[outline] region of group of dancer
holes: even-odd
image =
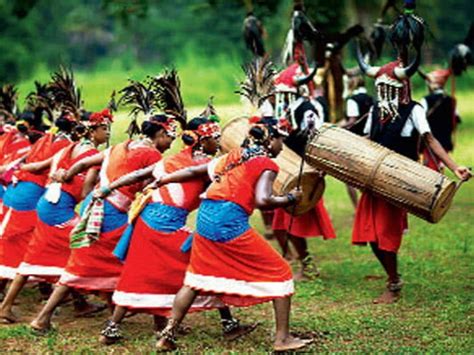
[[[163,352],[177,348],[176,337],[183,332],[182,322],[187,313],[218,309],[224,339],[231,341],[251,332],[257,325],[242,323],[233,316],[229,307],[249,306],[272,301],[274,308],[276,327],[273,349],[277,352],[301,349],[311,343],[313,339],[297,337],[290,332],[290,312],[294,281],[317,276],[305,238],[321,235],[328,239],[335,238],[335,232],[322,200],[306,214],[296,217],[282,208],[297,205],[303,197],[298,187],[283,196],[275,195],[272,188],[280,167],[273,161],[285,144],[303,157],[307,142],[325,120],[324,102],[319,100],[314,79],[317,70],[308,68],[302,43],[306,35],[299,37],[295,31],[292,60],[287,68],[274,77],[271,94],[260,94],[259,113],[249,120],[249,129],[241,145],[224,154],[219,153],[221,129],[212,108],[188,121],[181,97],[177,72],[170,71],[142,82],[134,82],[120,91],[120,102],[131,107],[130,139],[107,147],[114,113],[109,109],[89,114],[83,113],[73,81],[67,71],[54,76],[47,96],[53,103],[57,116],[47,134],[35,115],[5,115],[0,138],[2,184],[2,201],[0,233],[0,267],[1,289],[7,291],[0,307],[0,319],[11,324],[18,320],[12,310],[15,301],[28,280],[54,286],[50,292],[43,286],[48,301],[29,325],[39,334],[50,330],[54,311],[71,297],[76,315],[87,316],[109,307],[112,314],[99,334],[101,343],[111,345],[122,339],[121,323],[128,314],[143,312],[153,315],[157,338],[156,349]],[[411,99],[410,80],[420,64],[420,48],[415,45],[415,58],[409,62],[407,47],[394,31],[392,41],[399,44],[397,61],[378,67],[369,66],[359,52],[358,58],[361,72],[375,79],[377,97],[374,101],[364,92],[362,78],[355,80],[354,90],[348,102],[346,127],[410,158],[419,159],[418,141],[421,136],[431,161],[441,162],[463,181],[472,177],[469,170],[456,164],[449,155],[432,132],[427,116],[442,109],[454,115],[455,109],[445,107],[429,95],[422,106]],[[354,244],[369,244],[387,275],[387,288],[375,303],[392,303],[399,298],[402,284],[397,264],[397,255],[407,223],[407,212],[368,192],[363,192],[357,204],[352,240]],[[254,209],[275,211],[271,227],[282,248],[281,254],[248,223]],[[294,247],[302,267],[294,276],[287,259],[291,258],[288,240]],[[107,301],[104,305],[89,303],[84,293],[100,294]],[[185,148],[175,154],[164,154],[179,136]],[[444,81],[429,73],[428,78],[436,96]],[[187,216],[197,209],[194,230],[188,228]],[[255,60],[256,69],[267,70],[266,60]],[[249,77],[250,85],[256,85],[257,77]],[[143,118],[139,126],[136,116],[140,113]],[[74,211],[80,204],[80,215]],[[297,8],[294,16],[302,16]]]

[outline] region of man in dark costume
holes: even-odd
[[[424,142],[431,150],[459,179],[467,180],[472,176],[468,168],[457,165],[451,158],[431,132],[426,117],[425,110],[411,98],[409,78],[416,72],[420,62],[420,51],[423,40],[423,20],[413,14],[414,2],[406,0],[404,13],[398,17],[391,29],[391,40],[398,53],[398,59],[381,67],[372,67],[365,62],[359,48],[357,58],[361,69],[367,76],[375,78],[377,101],[370,113],[364,132],[374,141],[414,160],[418,160],[418,141],[421,136]],[[352,239],[353,244],[370,244],[374,254],[383,267],[388,277],[386,291],[373,303],[393,303],[399,298],[403,283],[398,272],[397,260],[398,252],[404,232],[407,228],[407,212],[368,192],[363,192],[357,208]],[[414,48],[415,58],[407,65],[409,48]]]
[[[447,152],[451,152],[454,147],[454,142],[453,137],[457,126],[461,121],[456,109],[456,100],[445,91],[444,87],[448,79],[452,73],[450,69],[439,69],[423,75],[429,90],[429,94],[422,99],[420,103],[426,111],[427,119],[433,135],[440,143]],[[423,161],[425,165],[435,170],[442,170],[441,163],[432,153],[427,147],[423,152]]]
[[[367,92],[364,79],[361,75],[357,74],[349,76],[349,89],[350,95],[346,101],[346,120],[343,125],[346,128],[352,132],[359,135],[363,135],[363,131],[368,117],[369,112],[374,102],[373,98]],[[347,189],[352,202],[356,209],[358,198],[356,189],[347,184]]]

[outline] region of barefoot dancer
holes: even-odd
[[[275,104],[274,112],[279,116],[286,115],[291,122],[294,129],[285,141],[286,145],[303,159],[308,138],[314,131],[322,125],[326,117],[324,107],[316,97],[315,83],[313,79],[316,73],[317,64],[312,69],[308,66],[304,43],[305,40],[313,44],[319,39],[320,34],[305,15],[303,5],[295,3],[293,15],[291,32],[293,35],[288,37],[286,41],[293,43],[288,48],[288,66],[275,77]],[[297,253],[297,257],[301,265],[299,272],[295,275],[295,279],[310,279],[320,274],[308,250],[307,238],[311,237],[322,236],[326,239],[332,239],[336,237],[333,225],[324,204],[323,197],[315,207],[301,216],[294,216],[282,209],[276,209],[272,227],[285,257],[288,257],[290,241]]]
[[[52,315],[62,300],[69,292],[71,288],[100,292],[109,296],[114,291],[122,269],[122,265],[112,253],[126,226],[128,209],[136,193],[144,187],[142,182],[118,189],[103,200],[103,216],[100,231],[93,241],[89,242],[89,234],[84,233],[86,238],[77,240],[81,247],[72,249],[66,267],[60,278],[57,286],[43,309],[31,323],[33,329],[42,331],[50,328]],[[147,167],[161,160],[161,154],[169,148],[176,135],[176,126],[173,120],[164,115],[156,115],[143,122],[141,130],[145,138],[133,141],[129,140],[112,147],[103,152],[82,160],[71,167],[68,171],[58,172],[58,176],[63,176],[60,180],[66,182],[71,180],[77,174],[93,166],[102,164],[99,186],[106,186],[111,182],[130,172]],[[83,206],[96,206],[96,201],[90,193],[84,202]]]
[[[293,216],[282,209],[276,210],[273,225],[274,232],[283,250],[284,256],[286,251],[288,242],[286,238],[290,241],[297,253],[298,260],[301,264],[300,270],[294,275],[294,280],[309,280],[319,276],[319,271],[311,255],[308,250],[307,239],[322,236],[325,240],[337,238],[329,215],[324,205],[323,199],[320,199],[314,209],[300,216]]]
[[[56,282],[63,271],[70,253],[69,238],[70,233],[79,219],[74,210],[76,205],[92,190],[97,178],[97,170],[90,170],[88,174],[78,174],[70,182],[61,184],[50,181],[45,194],[41,197],[37,205],[38,221],[24,258],[18,269],[18,273],[12,283],[0,308],[0,317],[11,323],[15,322],[16,318],[12,311],[13,304],[30,276],[38,276],[51,282]],[[31,171],[44,170],[47,166],[51,167],[50,174],[54,174],[57,169],[67,169],[75,163],[98,153],[97,147],[107,141],[109,133],[109,126],[113,118],[107,109],[91,115],[88,125],[88,135],[80,142],[63,149],[45,162],[33,163],[22,167]],[[82,298],[75,297],[75,304],[78,314],[92,311]]]
[[[0,226],[2,222],[4,213],[3,197],[6,189],[11,182],[11,173],[30,150],[31,148],[31,144],[26,135],[25,132],[22,132],[15,127],[7,128],[2,125],[2,129],[5,128],[0,138]],[[8,278],[0,278],[0,300],[3,296],[4,290],[8,282]],[[0,265],[2,261],[2,239],[0,236]],[[13,113],[8,113],[11,115],[10,119],[14,118]]]
[[[454,148],[454,133],[457,126],[461,121],[456,109],[456,99],[445,92],[444,87],[447,81],[452,74],[451,69],[439,69],[423,75],[430,93],[422,99],[420,103],[427,112],[427,119],[433,135],[440,143],[447,152],[452,152]],[[435,170],[442,170],[443,167],[429,149],[425,147],[423,154],[424,164],[429,167]],[[454,75],[451,80],[455,80]]]
[[[378,102],[372,107],[364,132],[373,140],[386,147],[415,160],[419,158],[418,145],[418,139],[420,135],[428,146],[441,161],[461,179],[468,180],[471,175],[467,168],[458,166],[451,158],[432,134],[426,119],[426,112],[420,105],[411,99],[409,78],[416,72],[420,61],[420,48],[422,40],[422,35],[420,41],[420,19],[406,14],[401,16],[394,26],[395,30],[392,34],[392,42],[398,45],[400,59],[379,68],[373,67],[365,63],[359,48],[358,53],[358,61],[362,71],[367,75],[375,78]],[[363,192],[357,208],[352,238],[353,244],[363,244],[370,243],[373,253],[383,267],[388,277],[387,284],[387,290],[373,303],[393,303],[399,298],[403,283],[398,272],[397,257],[403,234],[407,227],[407,214],[405,210],[401,209],[370,193]],[[406,67],[402,66],[407,62],[407,51],[408,45],[403,43],[399,38],[399,30],[408,21],[415,30],[415,34],[403,38],[414,38],[415,43],[416,58]]]
[[[234,149],[228,154],[205,165],[189,168],[161,178],[158,183],[182,182],[191,179],[201,179],[208,174],[212,181],[199,208],[197,227],[192,246],[190,264],[185,276],[184,285],[178,293],[174,301],[171,319],[161,334],[157,343],[157,350],[161,351],[174,349],[176,331],[198,294],[215,295],[228,305],[247,306],[273,300],[277,327],[274,349],[278,351],[302,348],[310,342],[293,337],[289,331],[290,300],[294,291],[291,270],[287,262],[254,230],[248,225],[248,219],[254,208],[268,209],[290,205],[301,198],[301,194],[296,192],[280,197],[272,195],[272,185],[279,168],[270,158],[278,155],[282,148],[285,125],[272,118],[266,118],[254,123],[242,148]]]
[[[155,329],[161,331],[166,324],[166,319],[170,314],[175,295],[182,286],[190,255],[185,244],[190,236],[190,231],[185,227],[187,214],[198,207],[200,200],[199,196],[205,189],[206,179],[180,183],[167,185],[153,191],[150,199],[145,206],[134,225],[133,232],[123,271],[113,296],[113,301],[116,305],[112,319],[108,321],[102,332],[101,342],[107,344],[116,343],[121,337],[119,325],[128,309],[147,312],[155,316]],[[183,136],[183,140],[188,146],[179,153],[163,160],[154,167],[129,174],[114,182],[108,188],[112,190],[154,176],[158,179],[162,174],[209,162],[210,157],[218,151],[220,132],[219,125],[203,117],[198,117],[189,122]],[[191,307],[191,311],[220,307],[225,339],[232,340],[254,328],[241,326],[238,321],[232,318],[229,310],[217,299],[201,295]]]
[[[17,268],[23,259],[37,221],[36,204],[44,192],[49,170],[48,168],[35,172],[20,169],[14,173],[13,182],[8,187],[4,195],[4,216],[0,228],[1,248],[2,248],[0,264],[0,278],[12,279],[16,276]],[[48,133],[34,144],[25,160],[25,164],[33,163],[47,160],[60,150],[72,144],[70,133],[76,121],[68,112],[56,120],[55,124],[59,131],[56,135]]]

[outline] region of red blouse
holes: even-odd
[[[48,133],[37,141],[32,147],[26,159],[25,163],[40,162],[50,158],[63,148],[73,144],[73,142],[66,138],[61,138],[54,140],[54,134]],[[45,186],[49,175],[49,169],[45,169],[37,173],[33,173],[21,170],[17,171],[14,175],[21,181],[27,181],[35,183],[41,186]]]
[[[163,186],[153,192],[152,198],[153,202],[160,202],[167,205],[182,208],[191,211],[197,208],[200,203],[200,195],[205,189],[206,182],[203,180],[195,179],[193,180],[181,183],[171,183]],[[169,173],[192,166],[204,164],[210,161],[210,159],[206,157],[202,159],[196,160],[193,159],[192,150],[191,148],[186,148],[180,152],[163,160],[157,164],[152,174],[157,178],[165,173]]]
[[[278,173],[279,169],[278,165],[268,157],[263,156],[252,158],[244,163],[233,168],[215,180],[215,175],[221,173],[227,165],[239,162],[242,152],[242,148],[237,148],[210,163],[209,172],[210,176],[213,181],[206,192],[206,198],[216,200],[224,200],[233,202],[243,207],[250,216],[255,207],[255,191],[257,183],[262,173],[267,170],[273,171]]]
[[[102,168],[106,168],[106,173],[109,183],[114,181],[123,176],[133,171],[145,168],[161,160],[163,155],[154,147],[137,147],[132,149],[128,148],[131,142],[129,139],[128,141],[113,146],[110,151],[108,162],[108,166]],[[139,182],[131,185],[120,187],[118,190],[132,200],[135,198],[135,194],[143,188],[143,183]]]
[[[79,143],[76,143],[65,148],[56,154],[53,159],[53,163],[54,167],[52,166],[51,170],[63,169],[67,170],[71,167],[76,163],[83,159],[94,155],[99,152],[96,148],[91,148],[84,152],[79,155],[73,159],[71,156],[75,148]],[[85,180],[87,174],[87,170],[74,176],[71,181],[66,182],[61,184],[61,189],[66,192],[70,194],[78,203],[81,199],[82,191]],[[49,179],[48,183],[52,181]],[[55,161],[57,158],[57,164]]]

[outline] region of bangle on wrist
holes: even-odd
[[[103,186],[102,185],[101,190],[102,193],[107,195],[111,193],[112,191],[112,189],[108,186]]]
[[[294,204],[296,201],[296,199],[294,195],[290,193],[288,193],[287,196],[288,201],[290,204]]]

